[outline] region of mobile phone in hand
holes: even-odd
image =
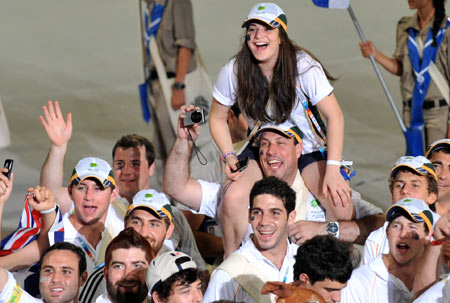
[[[236,165],[237,169],[235,170],[231,170],[232,173],[239,172],[240,172],[247,168],[248,163],[249,159],[247,156],[245,159],[239,161]]]
[[[14,160],[10,159],[6,159],[4,163],[4,168],[7,168],[8,170],[8,172],[3,172],[3,175],[7,177],[9,180],[10,178],[10,176],[12,171]]]

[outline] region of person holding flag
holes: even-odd
[[[424,130],[425,146],[438,139],[449,138],[450,134],[448,103],[449,105],[450,56],[447,50],[450,33],[447,29],[450,23],[445,12],[445,0],[408,0],[409,9],[415,9],[416,13],[412,16],[401,18],[397,25],[396,49],[392,58],[387,56],[377,49],[371,41],[360,42],[361,54],[367,58],[373,56],[375,60],[391,73],[400,77],[400,85],[403,102],[403,118],[407,126],[415,129]]]

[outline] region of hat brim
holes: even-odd
[[[253,17],[254,18],[247,19],[242,23],[241,28],[245,28],[248,27],[249,23],[251,23],[251,21],[258,21],[262,22],[270,27],[274,29],[279,27],[280,26],[275,26],[269,21],[261,18],[257,18]],[[281,19],[277,17],[274,21],[275,21],[285,30],[283,31],[287,31],[287,25]]]
[[[450,151],[450,144],[449,144],[445,142],[441,142],[432,146],[426,151],[425,156],[427,158],[434,152],[438,151],[442,149],[449,149]]]
[[[410,165],[404,164],[400,164],[395,166],[394,166],[391,171],[391,177],[395,177],[394,176],[399,168],[404,167],[409,168],[418,173],[419,175],[424,176],[427,174],[431,174],[437,181],[437,176],[435,172],[430,168],[426,166],[424,166],[420,167],[426,171],[426,173],[424,172],[419,171],[417,168]]]
[[[105,180],[103,180],[99,177],[95,175],[91,175],[83,176],[83,178],[81,178],[77,175],[79,174],[74,174],[71,178],[69,184],[73,184],[76,179],[80,179],[79,180],[75,185],[79,184],[80,183],[89,178],[97,179],[102,186],[104,190],[110,186],[106,186],[104,183]],[[108,176],[106,180],[115,187],[116,187],[116,184],[114,179],[110,176]]]
[[[135,206],[132,204],[130,204],[127,211],[126,216],[127,217],[135,210],[139,209],[148,211],[149,212],[153,215],[160,219],[169,219],[170,222],[174,221],[173,220],[172,214],[165,208],[164,207],[159,210],[147,205],[141,205]]]
[[[262,133],[268,131],[277,133],[287,138],[293,139],[298,142],[296,143],[301,143],[302,141],[302,140],[299,135],[293,132],[288,133],[285,131],[275,127],[266,127],[261,129],[256,133],[256,137],[258,137],[262,135]]]
[[[386,211],[386,215],[385,217],[386,221],[391,221],[391,217],[394,215],[396,210],[400,209],[404,210],[409,217],[410,220],[416,223],[420,223],[424,222],[427,226],[430,231],[433,229],[433,225],[429,218],[422,212],[418,214],[415,215],[411,213],[408,209],[401,205],[393,205]],[[417,216],[419,216],[422,220],[418,220]]]

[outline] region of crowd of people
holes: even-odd
[[[245,32],[241,49],[222,69],[214,86],[209,121],[211,142],[197,146],[198,138],[210,135],[197,123],[186,123],[186,117],[202,109],[183,100],[184,78],[196,65],[189,63],[196,44],[180,35],[167,42],[167,31],[158,43],[178,45],[171,57],[170,73],[175,79],[171,107],[182,110],[169,144],[159,132],[155,146],[145,137],[135,134],[122,135],[112,148],[112,167],[106,160],[93,156],[82,158],[73,169],[66,187],[63,178],[65,157],[72,134],[72,114],[64,115],[58,100],[44,105],[40,120],[52,145],[41,169],[40,184],[27,190],[24,208],[17,230],[2,240],[0,255],[0,302],[153,302],[157,303],[212,302],[450,302],[450,204],[450,139],[446,139],[447,120],[435,131],[428,120],[425,135],[429,145],[423,156],[401,156],[387,173],[392,205],[385,211],[366,201],[350,185],[351,171],[342,158],[344,135],[344,118],[330,82],[335,80],[314,55],[290,40],[287,34],[287,16],[275,3],[259,3],[252,7],[242,26]],[[371,55],[392,73],[402,76],[402,90],[413,81],[405,93],[405,113],[417,103],[429,105],[438,99],[439,89],[416,84],[408,59],[405,34],[411,21],[421,35],[428,32],[434,54],[431,59],[441,69],[447,55],[440,45],[447,42],[445,13],[441,0],[411,0],[408,5],[417,10],[417,15],[399,23],[399,40],[394,58],[384,56],[369,42],[360,44],[363,56]],[[176,30],[171,25],[183,10],[192,11],[191,2],[172,0],[162,6],[163,28]],[[0,218],[13,189],[14,173],[2,167],[0,177]],[[162,175],[162,193],[150,188],[150,178],[156,174]],[[164,158],[164,169],[157,169],[155,162],[156,157]],[[181,30],[192,39],[193,25]],[[415,115],[410,124],[417,123]]]

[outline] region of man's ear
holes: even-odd
[[[88,272],[86,271],[84,271],[81,276],[80,279],[80,287],[84,285],[87,280],[88,276]]]
[[[172,235],[174,231],[175,226],[173,222],[171,222],[166,232],[165,239],[169,239]]]
[[[295,223],[296,213],[296,212],[297,211],[293,210],[289,213],[288,218],[288,223],[289,225]]]
[[[111,192],[110,199],[110,203],[111,203],[116,199],[118,194],[119,194],[119,189],[117,185]]]
[[[302,149],[303,147],[302,142],[300,142],[295,145],[295,150],[296,158],[299,159],[302,153]]]
[[[299,286],[306,288],[310,288],[311,286],[310,280],[308,275],[304,273],[301,273],[298,280]]]
[[[426,200],[424,201],[429,205],[431,205],[437,201],[438,195],[435,193],[429,193],[429,194]]]
[[[163,302],[159,296],[159,294],[155,291],[153,292],[151,297],[154,303],[163,303]]]
[[[235,117],[234,113],[230,108],[228,111],[227,117],[227,121],[228,125],[229,123],[234,121],[236,117]]]
[[[153,162],[148,169],[148,172],[150,177],[153,176],[155,167],[155,162]]]

